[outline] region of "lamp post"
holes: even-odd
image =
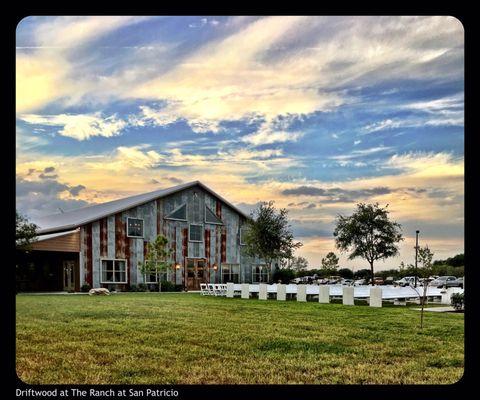
[[[216,263],[214,263],[212,267],[215,273],[214,278],[214,283],[217,283],[217,273],[218,267]]]
[[[419,230],[416,230],[416,238],[415,255],[415,288],[417,288],[417,279],[418,271],[417,267],[418,251],[418,242]]]

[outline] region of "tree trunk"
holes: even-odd
[[[158,291],[161,292],[161,284],[160,277],[158,273],[158,272],[156,273],[158,285]]]
[[[423,295],[421,298],[421,315],[420,328],[423,329],[423,324],[424,308],[426,297],[426,295],[428,287],[428,283],[424,281],[423,291]]]
[[[371,284],[373,287],[374,283],[374,275],[373,260],[372,262],[368,262],[370,263],[371,275]]]

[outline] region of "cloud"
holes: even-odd
[[[387,194],[391,193],[393,191],[387,187],[378,187],[369,189],[355,190],[351,190],[339,188],[331,188],[327,189],[309,186],[300,186],[295,188],[282,190],[281,194],[287,196],[316,196],[320,197],[319,202],[320,204],[325,203],[347,203],[356,202],[359,200]],[[316,207],[316,204],[311,203],[305,208],[312,208]],[[301,205],[302,203],[297,204]]]
[[[91,114],[67,114],[51,115],[23,114],[18,117],[29,124],[37,124],[41,125],[62,127],[62,129],[58,130],[58,134],[75,139],[80,141],[89,139],[96,136],[110,137],[119,135],[122,129],[126,128],[127,123],[113,115],[105,117],[99,112]]]
[[[340,161],[347,161],[349,160],[367,156],[377,153],[382,152],[389,152],[393,150],[393,147],[389,146],[385,146],[381,145],[381,146],[358,150],[355,150],[347,154],[331,156],[327,158]]]
[[[21,177],[17,177],[16,184],[16,208],[21,212],[28,215],[35,223],[35,218],[54,213],[58,213],[60,209],[64,211],[72,210],[89,204],[86,201],[73,198],[79,195],[77,194],[86,187],[82,185],[71,186],[65,183],[60,182],[54,178],[46,180],[36,181],[26,180]]]

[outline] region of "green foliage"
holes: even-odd
[[[302,257],[298,256],[300,257],[293,257],[289,259],[284,259],[282,264],[284,265],[284,268],[291,269],[297,272],[303,271],[307,269],[308,267],[308,261],[306,258]]]
[[[83,292],[89,292],[91,288],[90,284],[86,283],[82,285],[80,289],[82,293]]]
[[[374,276],[374,262],[378,260],[383,260],[390,257],[396,256],[399,252],[398,243],[403,240],[401,233],[401,225],[389,219],[388,205],[384,208],[380,207],[378,203],[372,204],[367,204],[359,203],[356,210],[351,216],[346,216],[338,215],[334,234],[336,245],[342,252],[349,252],[349,259],[353,259],[358,257],[367,260],[370,265],[372,281]]]
[[[348,268],[342,268],[337,271],[337,274],[343,278],[348,279],[353,279],[353,277],[354,275],[352,270]]]
[[[129,290],[131,292],[144,292],[148,291],[148,289],[147,285],[143,283],[139,283],[138,285],[134,284],[131,284]]]
[[[294,279],[296,274],[295,273],[292,269],[286,268],[278,268],[274,273],[272,279],[274,283],[277,283],[280,279],[283,284],[288,283],[293,279]]]
[[[371,271],[368,269],[361,269],[359,270],[354,272],[354,278],[357,279],[365,279],[370,277],[371,275]]]
[[[294,242],[287,215],[288,213],[286,209],[281,209],[277,212],[274,206],[274,201],[260,203],[258,209],[253,211],[251,215],[252,218],[247,221],[247,228],[245,232],[245,250],[248,255],[252,257],[258,257],[263,260],[270,266],[274,260],[289,259],[293,257],[294,250],[302,246],[301,242]]]
[[[166,271],[171,265],[169,259],[172,253],[172,249],[168,247],[168,239],[162,235],[158,235],[154,241],[147,244],[147,252],[146,257],[143,263],[141,262],[138,263],[139,269],[144,276],[150,274],[156,275],[158,282],[158,278],[161,273]],[[160,286],[159,289],[160,292]]]
[[[161,291],[164,292],[179,292],[182,290],[182,286],[181,285],[177,285],[172,282],[166,280],[162,280],[161,283]]]
[[[15,239],[17,248],[27,249],[30,244],[35,241],[36,234],[38,226],[33,223],[28,222],[28,218],[22,215],[16,210],[16,230]]]
[[[427,277],[431,275],[432,273],[432,260],[434,253],[429,249],[427,244],[427,246],[418,248],[418,258],[421,264],[422,264],[422,268],[418,269],[419,273],[418,274],[422,277]]]
[[[445,260],[437,260],[433,262],[433,265],[446,265],[454,267],[459,267],[464,266],[464,255],[463,253],[457,255],[453,257],[448,258]]]
[[[451,304],[456,310],[460,310],[464,309],[464,293],[453,293],[451,296]]]
[[[338,258],[335,253],[332,250],[331,252],[327,254],[323,259],[322,257],[322,269],[328,270],[330,272],[335,272],[338,268]]]

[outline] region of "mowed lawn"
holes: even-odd
[[[464,372],[464,320],[462,314],[442,313],[425,313],[425,329],[419,330],[419,312],[403,306],[376,308],[335,304],[266,301],[203,297],[199,293],[177,294],[130,293],[107,296],[63,295],[17,295],[16,324],[16,372],[24,382],[32,384],[118,384],[282,384],[286,383],[333,384],[388,384],[393,383],[426,384],[445,384],[457,382]]]

